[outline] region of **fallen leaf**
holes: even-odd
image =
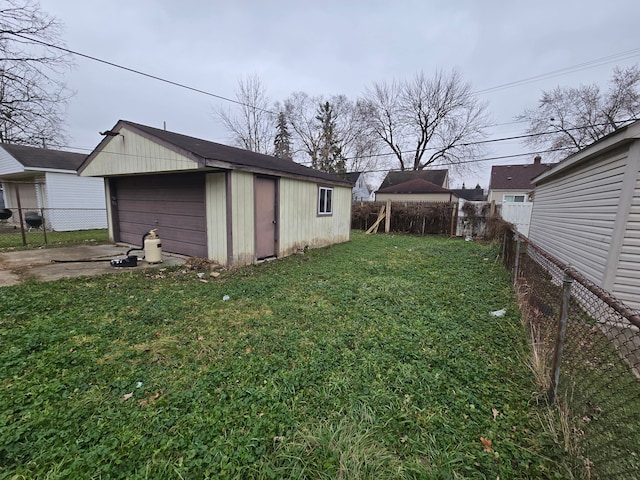
[[[251,352],[251,347],[246,347],[246,354],[252,353]]]
[[[499,412],[496,408],[492,408],[492,412],[494,420],[494,422],[499,414]]]
[[[486,452],[493,452],[492,445],[492,441],[486,438],[482,437],[480,437],[480,440],[482,443]]]
[[[147,398],[138,401],[138,405],[145,407],[153,403],[162,396],[163,392],[164,391],[156,391],[154,394]]]
[[[129,392],[131,393],[124,394],[123,398],[123,402],[125,400],[127,400],[133,396],[133,392]]]

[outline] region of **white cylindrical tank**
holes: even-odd
[[[149,232],[144,241],[144,245],[145,261],[148,263],[158,263],[162,262],[162,248],[161,241],[157,234],[155,229]]]

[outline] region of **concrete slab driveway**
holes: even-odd
[[[125,268],[118,268],[111,266],[110,260],[116,258],[124,258],[126,251],[132,247],[112,244],[103,245],[82,245],[70,247],[54,248],[0,253],[0,286],[6,286],[18,284],[30,277],[40,281],[50,281],[68,277],[89,276],[128,271],[185,264],[187,257],[163,253],[163,262],[159,264],[149,264],[139,259],[137,267]],[[142,257],[144,252],[131,252],[132,256],[138,253]]]

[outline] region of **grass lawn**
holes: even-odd
[[[44,246],[53,247],[80,244],[104,243],[108,241],[108,231],[105,229],[85,230],[66,232],[46,232],[46,243],[45,240],[45,234],[41,231],[25,232],[25,239],[28,246],[23,246],[22,233],[18,230],[10,230],[5,225],[0,233],[0,252],[14,250]]]
[[[412,478],[431,479],[472,478],[485,479],[568,478],[552,439],[542,428],[534,402],[536,393],[528,363],[527,333],[520,320],[507,273],[495,259],[497,252],[493,247],[437,237],[367,236],[355,231],[351,242],[200,280],[194,271],[137,272],[0,288],[0,478],[115,478],[360,479]],[[507,307],[507,315],[495,318],[489,312]]]

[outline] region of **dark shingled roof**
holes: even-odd
[[[458,196],[458,197],[468,201],[484,201],[485,197],[484,192],[482,188],[466,189],[452,189],[451,191]]]
[[[440,193],[451,193],[451,191],[433,183],[422,179],[418,178],[396,185],[392,185],[385,188],[380,188],[375,193],[413,194]]]
[[[520,165],[492,166],[489,190],[527,190],[535,188],[530,180],[543,173],[552,167],[552,164],[534,163]]]
[[[54,169],[76,171],[88,155],[82,154],[64,151],[46,149],[20,145],[12,144],[3,144],[0,146],[25,167],[31,168]]]
[[[441,187],[443,186],[449,170],[443,169],[437,170],[427,170],[409,171],[389,172],[378,189],[383,189],[394,185],[398,185],[414,179],[421,179],[432,183]]]
[[[341,177],[343,177],[349,181],[353,184],[357,182],[359,178],[362,174],[362,172],[350,172],[346,173],[340,174]]]
[[[310,168],[297,163],[292,160],[279,158],[184,135],[131,122],[120,120],[113,131],[118,131],[120,125],[127,126],[159,139],[204,160],[211,160],[223,162],[234,165],[246,167],[250,170],[253,168],[298,176],[308,177],[333,183],[353,185],[352,183],[338,176]]]

